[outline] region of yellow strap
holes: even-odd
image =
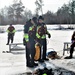
[[[9,33],[11,31],[7,30],[5,31]]]
[[[46,38],[46,35],[43,35],[42,37],[37,33],[36,32],[36,37],[39,38],[43,39]]]
[[[33,29],[35,25],[34,25],[30,27],[29,26],[29,31]]]
[[[45,73],[43,74],[41,75],[48,75]]]
[[[15,33],[16,32],[15,28],[11,33]],[[6,32],[10,33],[10,31],[8,29]]]
[[[40,38],[40,36],[37,32],[36,34],[36,37],[39,38]]]
[[[15,28],[12,32],[13,33],[15,33],[16,32]]]
[[[46,38],[46,35],[44,35],[41,37],[42,39]]]
[[[27,43],[29,41],[29,37],[28,34],[24,34],[24,37]]]

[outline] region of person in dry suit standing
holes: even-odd
[[[14,37],[14,35],[16,31],[14,27],[14,25],[13,27],[11,23],[7,30],[8,34],[8,40],[6,45],[9,45],[10,39],[12,44],[13,43]]]
[[[64,58],[67,59],[72,59],[73,58],[73,54],[75,45],[75,30],[72,35],[71,41],[72,43],[70,47],[70,55]]]
[[[50,34],[47,30],[47,28],[44,22],[44,18],[41,16],[39,16],[38,21],[37,30],[36,37],[37,43],[38,41],[41,46],[43,50],[42,51],[40,47],[40,57],[39,62],[44,62],[44,60],[48,61],[50,59],[46,58],[47,47],[46,34],[47,34],[50,39],[51,35]],[[42,55],[41,56],[41,54],[42,54]]]
[[[34,62],[35,50],[35,43],[36,33],[36,29],[37,19],[38,18],[34,17],[30,20],[30,22],[24,26],[24,35],[26,42],[26,66],[28,67],[32,67],[37,66],[39,65]]]

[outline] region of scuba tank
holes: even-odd
[[[35,47],[36,52],[35,53],[34,60],[37,60],[35,61],[39,60],[40,56],[40,45],[41,44],[37,43],[36,42]]]

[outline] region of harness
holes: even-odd
[[[35,36],[36,30],[36,26],[34,25],[30,27],[29,26],[28,35],[33,37],[34,34]]]
[[[37,29],[37,33],[36,34],[37,38],[41,38],[42,39],[46,38],[46,35],[45,35],[47,31],[46,26],[44,25],[42,26],[38,26]]]

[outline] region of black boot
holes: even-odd
[[[41,63],[43,63],[45,61],[42,59],[37,60]]]
[[[8,45],[9,45],[9,43],[5,44]]]
[[[66,56],[68,57],[65,57],[65,59],[72,59],[74,57],[70,56]]]
[[[50,59],[46,58],[42,60],[49,61],[49,60]]]
[[[34,63],[34,66],[38,66],[38,63]]]

